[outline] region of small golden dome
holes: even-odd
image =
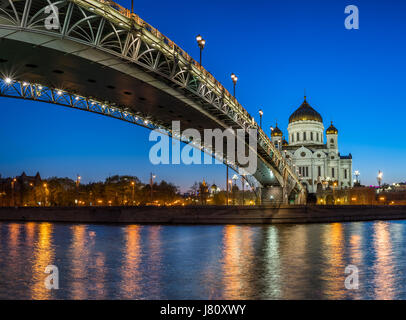
[[[283,136],[283,135],[282,131],[278,128],[278,126],[276,122],[275,128],[272,129],[271,136],[274,137],[279,136]]]
[[[326,133],[327,134],[338,134],[338,130],[334,127],[333,123],[331,120],[331,124],[329,128],[327,128]]]

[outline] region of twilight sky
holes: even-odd
[[[199,33],[207,40],[203,55],[203,65],[232,93],[231,71],[238,75],[237,96],[241,104],[257,118],[259,107],[264,110],[263,124],[266,129],[277,120],[280,128],[287,134],[288,117],[302,102],[305,87],[309,104],[322,115],[326,128],[332,119],[339,132],[339,150],[343,155],[353,153],[353,169],[361,172],[361,181],[366,184],[375,184],[378,170],[384,171],[384,183],[406,181],[405,88],[406,58],[406,2],[399,0],[330,1],[320,0],[264,0],[260,1],[222,0],[170,1],[134,1],[135,12],[197,59],[199,51],[194,38]],[[48,104],[0,98],[0,175],[15,176],[24,171],[30,175],[39,171],[43,177],[66,176],[74,178],[78,172],[85,182],[103,180],[110,174],[132,174],[147,182],[150,172],[154,172],[159,180],[164,179],[173,182],[185,191],[195,182],[204,179],[224,187],[225,181],[225,167],[221,165],[167,165],[155,166],[150,163],[148,155],[153,142],[148,142],[149,130],[102,116]],[[345,8],[349,4],[357,5],[360,13],[360,30],[345,30]],[[117,2],[129,8],[130,0]]]

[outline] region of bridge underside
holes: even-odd
[[[53,39],[51,48],[20,41],[27,38],[26,34],[21,32],[11,36],[20,40],[0,39],[0,71],[2,76],[59,89],[90,98],[94,98],[123,108],[150,120],[166,128],[171,127],[171,123],[175,120],[180,122],[182,130],[188,128],[195,128],[203,134],[203,129],[215,129],[238,128],[228,117],[203,100],[199,102],[188,98],[187,92],[175,87],[163,79],[156,78],[140,68],[114,57],[108,56],[86,46],[79,47],[71,41],[57,39]],[[263,186],[275,186],[280,184],[275,175],[277,169],[270,167],[271,161],[265,161],[263,157],[258,157],[256,179]],[[0,37],[9,31],[0,30]],[[71,55],[67,52],[76,52]]]
[[[15,80],[0,81],[0,96],[27,99],[46,102],[96,113],[126,121],[152,129],[158,129],[184,142],[190,142],[190,138],[172,131],[172,121],[179,121],[181,131],[190,128],[198,130],[203,138],[203,129],[244,129],[245,156],[248,150],[254,151],[257,159],[257,171],[247,178],[252,186],[255,179],[262,189],[264,202],[273,201],[285,203],[291,194],[303,194],[304,189],[294,171],[253,118],[215,78],[172,41],[139,17],[112,1],[86,0],[51,1],[45,0],[4,0],[0,8],[0,72],[2,77]],[[227,159],[225,138],[221,150],[204,146],[194,139],[192,145],[210,154],[236,170],[245,166],[233,159]],[[52,29],[44,24],[51,3],[59,12],[59,27]],[[249,144],[248,135],[252,128],[257,138],[256,148]],[[279,198],[278,186],[283,188],[281,202]]]

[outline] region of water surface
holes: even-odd
[[[99,225],[44,223],[0,223],[0,299],[406,299],[406,223],[402,221],[387,222],[339,223],[327,224],[247,226],[183,226]],[[345,267],[353,264],[359,268],[359,290],[345,290]],[[46,265],[56,265],[59,270],[59,290],[47,290],[43,282],[48,275],[44,272]]]

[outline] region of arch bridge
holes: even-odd
[[[286,203],[293,198],[297,204],[305,203],[306,192],[295,172],[253,118],[215,78],[172,41],[135,14],[111,1],[99,0],[3,0],[0,4],[0,71],[3,78],[0,82],[0,96],[46,102],[92,112],[130,122],[151,129],[159,129],[166,134],[187,143],[190,138],[176,135],[171,128],[172,121],[179,121],[183,128],[193,127],[202,133],[204,129],[243,129],[248,134],[249,129],[256,128],[257,142],[257,169],[254,174],[246,176],[246,180],[261,191],[262,203]],[[194,146],[218,159],[236,171],[242,167],[238,162],[227,158],[227,151],[220,153],[213,148],[208,149],[199,141],[193,141]],[[55,25],[55,20],[49,17],[57,11],[59,23]]]

